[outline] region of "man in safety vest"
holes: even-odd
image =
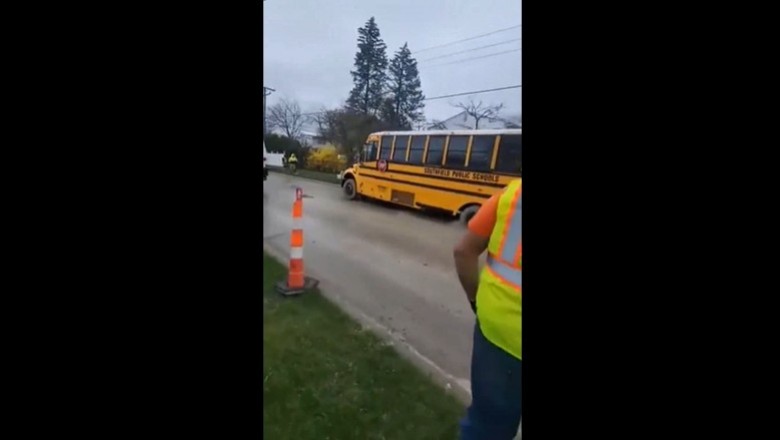
[[[289,168],[292,173],[295,173],[297,166],[298,159],[297,158],[294,153],[291,153],[291,154],[288,160]]]
[[[522,277],[522,181],[518,179],[512,182],[501,192],[489,199],[469,222],[468,230],[454,250],[455,263],[459,278],[477,318],[474,334],[471,373],[472,403],[460,425],[462,440],[509,440],[516,436],[522,413],[521,397]],[[479,274],[479,257],[486,249],[488,253],[485,268]]]

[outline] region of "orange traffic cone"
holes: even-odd
[[[301,188],[296,188],[296,196],[293,204],[292,215],[293,227],[291,233],[290,247],[289,270],[286,282],[281,280],[277,285],[277,290],[281,293],[288,296],[301,294],[306,290],[315,287],[317,283],[316,280],[304,276],[303,245],[304,244],[302,223],[303,213],[303,192]]]

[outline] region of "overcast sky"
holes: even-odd
[[[375,17],[387,49],[388,60],[406,41],[418,62],[423,92],[428,98],[452,94],[521,84],[521,26],[480,38],[453,44],[449,43],[522,24],[521,0],[265,0],[264,5],[264,85],[277,90],[268,99],[269,106],[282,97],[298,100],[304,111],[317,111],[323,107],[332,108],[343,105],[353,85],[350,73],[357,49],[357,31],[371,16]],[[521,114],[521,88],[507,90],[473,95],[474,100],[490,104],[504,103],[503,116]],[[425,115],[428,120],[443,120],[459,112],[450,104],[468,100],[468,96],[426,101]],[[454,53],[492,44],[496,45],[459,54]],[[488,57],[483,56],[513,50],[507,53]],[[447,46],[424,50],[439,45]],[[485,58],[462,61],[478,57]]]

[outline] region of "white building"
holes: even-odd
[[[318,149],[326,145],[327,143],[318,133],[316,130],[312,131],[305,128],[301,132],[301,137],[299,140],[304,144],[309,146],[313,149]]]
[[[452,130],[475,129],[476,121],[474,117],[469,115],[465,110],[445,120],[428,125],[427,129],[432,130]],[[516,128],[522,128],[522,115],[494,118],[484,118],[479,121],[479,129],[493,129]]]
[[[302,144],[307,145],[313,149],[318,149],[326,145],[328,143],[319,135],[317,127],[308,126],[304,125],[301,130],[299,140]],[[287,136],[283,129],[276,128],[269,131],[273,133],[282,136]]]

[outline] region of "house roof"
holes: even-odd
[[[464,110],[445,120],[429,125],[429,128],[438,127],[444,127],[447,129],[468,129],[474,127],[475,123],[475,118],[471,116]],[[480,126],[486,129],[502,129],[505,125],[509,123],[521,126],[522,124],[522,120],[521,115],[513,115],[513,116],[494,118],[490,119],[486,118],[480,121]]]
[[[306,136],[311,137],[320,137],[319,130],[316,128],[305,126],[303,126],[299,134]],[[277,127],[270,130],[270,132],[284,136],[285,134],[284,130]]]

